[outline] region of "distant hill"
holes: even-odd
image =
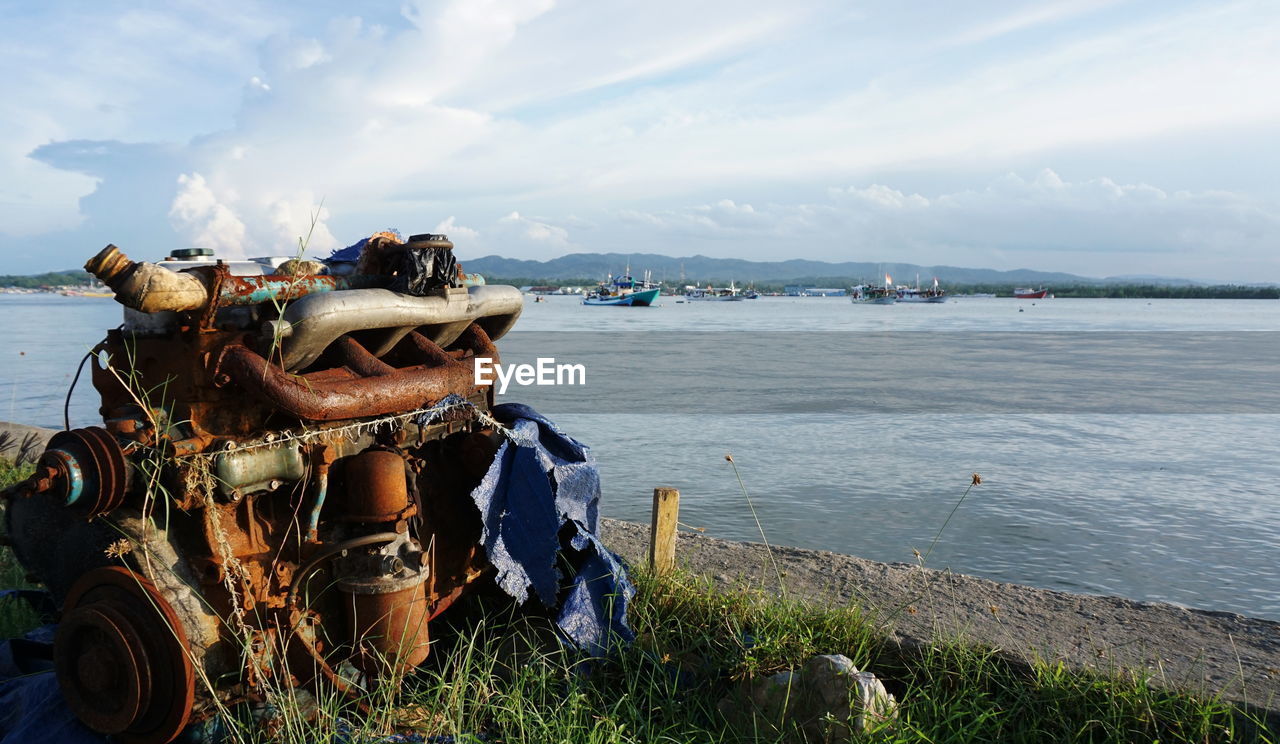
[[[1112,284],[1140,284],[1170,286],[1197,286],[1205,283],[1186,279],[1165,277],[1153,275],[1139,274],[1141,275],[1122,275],[1106,277],[1103,281]]]
[[[583,253],[568,255],[546,261],[511,259],[494,255],[462,260],[467,271],[495,277],[524,277],[551,280],[578,279],[603,279],[610,274],[619,274],[629,265],[633,274],[638,276],[650,270],[654,279],[677,283],[682,274],[688,283],[735,280],[739,283],[781,284],[795,282],[813,282],[825,279],[881,281],[884,273],[890,273],[898,283],[913,283],[918,272],[922,283],[938,278],[940,282],[951,284],[1082,285],[1103,284],[1106,280],[1060,272],[1049,272],[1024,269],[1005,271],[944,266],[924,266],[902,263],[847,262],[839,263],[798,259],[767,262],[697,256],[673,257],[654,254]],[[1168,284],[1185,284],[1186,280],[1152,278],[1151,283]]]
[[[17,287],[31,289],[35,289],[46,286],[75,286],[87,284],[94,278],[82,269],[68,269],[68,270],[29,275],[0,275],[0,287]]]

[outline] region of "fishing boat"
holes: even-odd
[[[651,306],[658,298],[661,288],[650,281],[648,271],[644,280],[638,281],[629,275],[629,266],[627,272],[615,278],[612,275],[584,298],[582,304],[600,306]]]
[[[747,298],[735,287],[732,281],[728,287],[716,288],[709,285],[705,288],[693,287],[686,287],[685,299],[689,301],[741,301]]]
[[[851,288],[849,294],[851,301],[855,304],[868,304],[887,305],[894,304],[898,298],[897,292],[893,285],[890,275],[885,274],[885,284],[881,286],[861,284]]]
[[[896,288],[897,302],[914,303],[944,303],[946,299],[946,291],[939,288],[938,279],[934,278],[932,287],[921,289],[919,285],[919,276],[914,287],[899,284]]]
[[[1049,297],[1049,290],[1043,287],[1038,289],[1024,288],[1016,288],[1014,291],[1014,297],[1020,299],[1043,299]]]

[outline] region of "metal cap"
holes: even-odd
[[[170,258],[191,260],[192,259],[198,259],[202,257],[213,257],[213,250],[206,248],[179,248],[173,249],[170,253]]]

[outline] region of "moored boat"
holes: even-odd
[[[686,287],[685,299],[689,301],[741,301],[748,298],[740,293],[739,289],[731,282],[728,287],[716,288],[709,285],[705,288],[701,288],[692,286]]]
[[[863,284],[852,287],[849,291],[850,300],[855,304],[872,304],[883,305],[894,304],[898,299],[897,292],[893,285],[889,274],[885,274],[885,282],[883,286]]]
[[[616,278],[611,276],[583,299],[582,304],[600,306],[652,306],[660,294],[660,287],[649,281],[648,276],[642,281],[637,281],[630,276],[629,271]]]
[[[1020,299],[1045,299],[1049,294],[1049,290],[1043,287],[1038,289],[1026,288],[1016,288],[1014,291],[1014,297]]]
[[[887,305],[894,304],[898,299],[896,292],[893,288],[873,285],[858,285],[850,289],[849,295],[851,300],[854,304],[870,304]]]
[[[916,303],[942,303],[946,301],[946,291],[939,288],[938,279],[934,278],[932,287],[923,289],[919,287],[918,276],[915,288],[900,284],[896,288],[897,302]]]

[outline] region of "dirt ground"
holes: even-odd
[[[1116,597],[1080,595],[1003,583],[906,564],[884,564],[837,553],[773,546],[773,553],[788,597],[844,605],[852,602],[908,646],[942,638],[961,638],[982,643],[1026,659],[1062,660],[1074,668],[1149,669],[1158,683],[1167,687],[1222,694],[1222,698],[1272,711],[1272,721],[1280,720],[1280,623],[1223,612],[1202,611],[1169,604],[1138,602]],[[741,582],[778,592],[778,581],[764,546],[681,532],[677,545],[677,561],[692,572],[712,577],[716,583],[727,586]],[[649,526],[602,519],[601,534],[606,545],[635,563],[648,561]]]

